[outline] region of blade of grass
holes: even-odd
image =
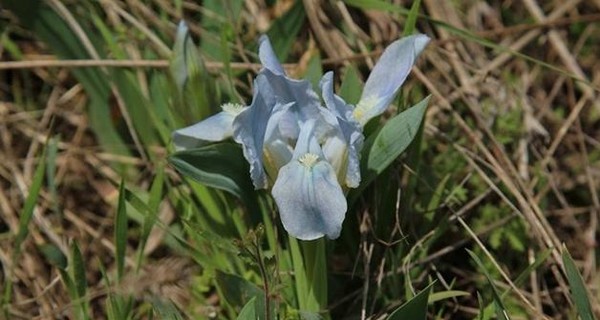
[[[568,280],[571,292],[571,297],[575,304],[582,320],[595,320],[595,319],[585,285],[581,276],[576,266],[567,249],[563,245],[562,252],[562,257],[565,268],[567,279]]]
[[[88,284],[86,278],[85,263],[77,242],[73,242],[72,249],[72,259],[71,263],[72,273],[72,277],[74,284],[75,291],[77,295],[75,303],[78,308],[80,312],[80,319],[89,319],[89,310],[88,301],[86,297],[87,288]]]
[[[386,319],[391,320],[400,320],[404,319],[419,320],[423,320],[427,319],[427,308],[429,297],[430,292],[435,282],[433,282],[411,299],[390,314],[390,316]]]
[[[508,315],[507,310],[504,305],[496,287],[494,284],[492,279],[485,266],[478,256],[473,252],[467,249],[467,252],[476,263],[481,271],[483,272],[492,290],[492,294],[495,306],[496,306],[496,314],[499,319],[504,320],[508,320],[510,319]]]
[[[14,250],[12,256],[13,265],[11,265],[9,274],[11,278],[21,253],[21,247],[26,238],[29,233],[29,225],[34,213],[35,206],[38,200],[39,194],[43,183],[43,179],[46,172],[46,156],[46,149],[45,147],[33,177],[33,181],[26,198],[19,216],[19,221],[17,233],[14,240]],[[5,281],[6,285],[4,288],[2,306],[6,316],[8,311],[6,307],[10,302],[12,294],[12,281]]]
[[[117,266],[117,276],[118,280],[122,279],[124,272],[126,250],[127,240],[127,216],[124,186],[124,181],[121,181],[119,188],[119,192],[117,209],[115,219],[115,230],[114,235],[115,239],[116,255],[115,257]]]
[[[407,16],[407,18],[406,22],[404,26],[403,36],[407,36],[411,35],[415,33],[416,27],[417,18],[418,18],[421,1],[422,0],[417,0],[412,3],[412,4],[411,8]]]

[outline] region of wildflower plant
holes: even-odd
[[[262,67],[253,82],[253,98],[249,107],[229,102],[222,105],[222,111],[195,124],[175,131],[172,136],[176,151],[185,152],[230,139],[241,145],[244,157],[249,165],[249,174],[254,188],[270,190],[279,212],[280,219],[286,231],[292,236],[301,240],[312,240],[324,237],[335,239],[339,236],[348,207],[346,196],[349,190],[360,186],[364,169],[373,169],[369,162],[377,163],[377,157],[385,157],[384,166],[388,165],[410,142],[421,122],[426,100],[422,102],[419,112],[406,112],[399,115],[401,121],[390,122],[394,127],[383,128],[374,139],[367,159],[361,159],[365,145],[364,126],[372,119],[382,114],[392,102],[409,73],[417,58],[430,40],[426,35],[412,35],[396,41],[387,47],[367,79],[360,100],[355,106],[348,103],[334,92],[334,72],[327,72],[322,78],[319,86],[320,96],[312,87],[310,81],[294,79],[288,76],[275,54],[268,37],[263,35],[259,40],[259,57]],[[185,25],[180,24],[178,39],[183,39],[187,33]],[[400,133],[401,136],[389,139],[389,134]],[[181,162],[174,161],[176,167],[181,168]],[[408,136],[401,135],[408,132]]]

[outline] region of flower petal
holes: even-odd
[[[231,137],[233,133],[233,129],[232,124],[235,118],[245,107],[241,105],[228,103],[222,106],[223,111],[193,125],[177,130],[173,132],[173,142],[177,151],[200,147],[208,143],[213,142],[221,141]]]
[[[235,141],[242,144],[244,156],[250,165],[250,170],[251,178],[256,189],[264,189],[268,187],[268,182],[263,165],[263,146],[268,122],[275,104],[272,91],[268,85],[263,74],[259,74],[254,81],[254,93],[253,100],[250,106],[239,114],[233,122],[233,136]]]
[[[333,73],[329,72],[323,76],[321,83],[321,90],[323,99],[327,107],[332,113],[336,115],[337,126],[345,143],[340,143],[339,139],[332,139],[324,145],[323,150],[324,154],[339,172],[343,171],[343,176],[346,186],[353,188],[357,187],[361,181],[360,168],[360,153],[363,146],[364,138],[360,124],[355,120],[352,114],[352,106],[346,104],[344,100],[333,93]],[[342,168],[337,166],[345,166]]]
[[[267,35],[262,35],[259,39],[259,58],[264,67],[269,70],[273,73],[279,75],[285,75],[285,72],[274,52],[269,39]]]
[[[426,35],[414,35],[397,40],[386,48],[382,55],[369,76],[366,83],[360,100],[353,112],[356,119],[364,126],[372,118],[383,113],[388,106],[392,101],[398,90],[407,77],[417,57],[426,46],[430,40]]]
[[[332,166],[324,159],[316,138],[313,133],[315,122],[310,121],[303,125],[294,153],[294,159],[282,168],[273,187],[272,194],[279,209],[283,225],[289,234],[301,240],[311,240],[319,238],[325,235],[333,240],[339,236],[347,208],[347,204],[341,187],[338,182]]]

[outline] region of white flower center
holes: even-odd
[[[315,165],[319,158],[319,156],[315,154],[310,153],[306,153],[298,158],[298,161],[304,166],[308,168],[312,168]]]
[[[233,115],[237,115],[244,110],[244,106],[240,104],[236,103],[226,103],[221,106],[222,110],[228,113]]]
[[[358,121],[362,123],[362,119],[365,113],[371,109],[377,103],[378,99],[378,97],[374,96],[369,96],[359,101],[359,102],[356,106],[356,107],[353,111],[353,115]]]

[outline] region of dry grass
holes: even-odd
[[[467,193],[467,202],[445,207],[448,221],[470,236],[453,243],[448,243],[413,263],[426,264],[444,280],[459,279],[456,287],[473,289],[479,275],[452,265],[454,256],[468,244],[477,243],[499,272],[499,286],[512,288],[532,318],[569,318],[565,306],[569,293],[559,252],[563,242],[577,261],[599,313],[597,251],[600,175],[600,65],[597,54],[600,50],[600,1],[478,1],[458,2],[423,0],[422,14],[486,38],[507,50],[494,50],[458,36],[443,25],[420,19],[418,29],[434,38],[405,88],[423,86],[433,97],[427,117],[426,138],[433,154],[455,149],[466,165],[452,179],[478,179],[490,190]],[[14,299],[8,310],[16,318],[63,318],[70,302],[60,278],[37,249],[50,242],[67,254],[70,241],[77,239],[87,263],[87,277],[95,315],[100,319],[106,290],[97,264],[114,265],[113,219],[120,175],[112,166],[119,162],[140,169],[134,183],[145,189],[151,181],[153,166],[145,157],[120,157],[101,151],[88,124],[85,93],[69,72],[75,67],[98,67],[165,68],[166,60],[143,61],[132,44],[130,61],[107,61],[96,59],[84,62],[58,60],[30,34],[22,31],[11,13],[0,10],[0,17],[21,36],[14,40],[23,54],[23,61],[13,61],[6,48],[0,47],[0,220],[0,262],[4,268],[0,280],[14,282]],[[307,67],[301,58],[311,50],[320,50],[327,65],[339,68],[351,62],[371,68],[376,51],[366,49],[374,42],[379,48],[401,36],[403,17],[382,12],[358,10],[340,2],[303,1],[309,16],[293,53],[301,63],[287,65],[294,75]],[[45,188],[36,206],[30,234],[12,275],[5,273],[13,265],[11,232],[17,231],[20,212],[37,163],[37,155],[50,134],[60,136],[56,166],[57,199]],[[514,285],[515,273],[497,253],[490,253],[484,239],[492,231],[517,218],[524,223],[529,241],[521,258],[531,262],[538,252],[551,249],[546,272],[532,272],[527,285]],[[173,32],[173,26],[151,15],[155,6],[172,13],[171,22],[180,19],[167,1],[105,1],[101,2],[113,24],[130,25],[150,37],[150,44],[166,57],[169,45],[152,35],[154,30]],[[189,302],[184,293],[193,276],[188,262],[160,245],[162,237],[157,230],[153,248],[146,253],[150,260],[167,261],[168,267],[147,272],[161,276],[168,272],[182,277],[165,279],[165,285],[176,283],[172,291],[160,289],[161,283],[155,276],[153,285],[137,287],[135,294],[141,296],[148,293],[177,297],[181,307]],[[242,46],[290,6],[291,1],[282,1],[269,11],[262,0],[247,0],[242,18],[250,35],[237,35],[240,58],[248,54]],[[510,207],[513,214],[486,229],[472,230],[469,222],[476,218],[485,203]],[[447,302],[456,317],[474,317],[477,312],[475,297],[469,303]],[[508,128],[497,123],[508,113],[517,113],[518,133],[505,140]],[[175,218],[172,207],[163,205],[162,220],[167,225]],[[248,58],[231,67],[255,69],[254,59]],[[67,16],[70,3],[48,1],[53,5]],[[365,278],[377,279],[385,275],[372,266]],[[191,14],[203,8],[185,0],[184,9]],[[552,67],[525,60],[514,53],[524,54]],[[208,62],[210,69],[221,70],[219,62]],[[115,100],[113,107],[115,116],[123,116]],[[344,32],[355,34],[356,42],[351,42]],[[194,24],[191,30],[204,34]],[[156,146],[158,155],[167,151]]]

